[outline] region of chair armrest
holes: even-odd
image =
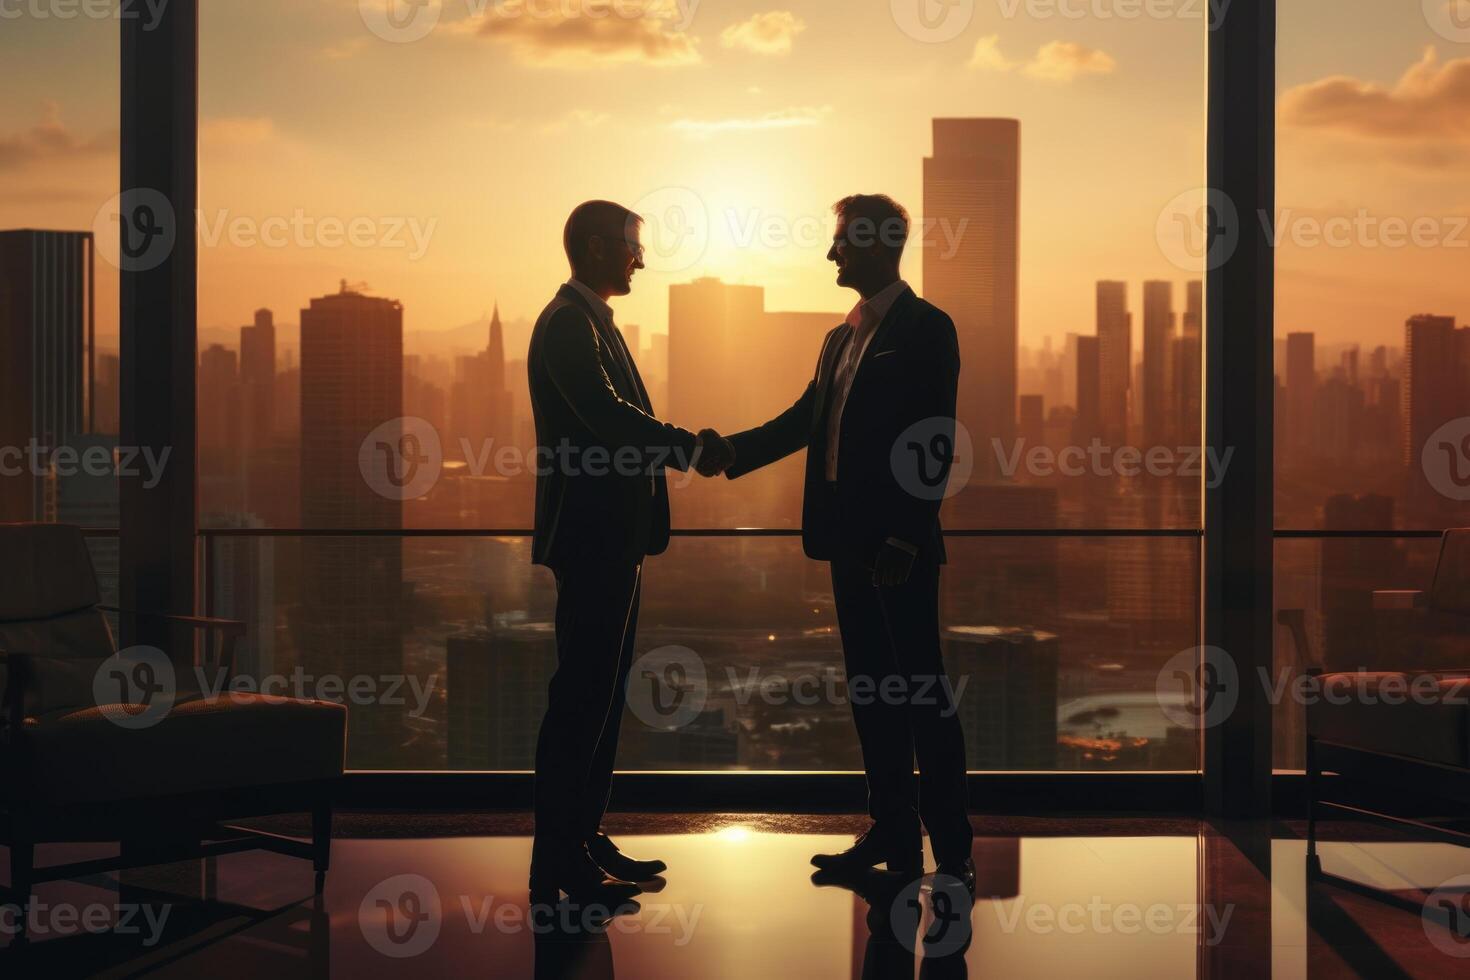
[[[208,632],[216,631],[221,635],[220,652],[220,664],[229,675],[233,675],[235,645],[238,639],[246,635],[247,627],[243,621],[219,618],[136,610],[100,604],[97,608],[104,611],[187,626]]]
[[[1323,666],[1313,658],[1306,629],[1305,609],[1278,609],[1277,623],[1287,628],[1292,638],[1293,644],[1304,673],[1320,672]]]

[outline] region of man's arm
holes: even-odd
[[[727,437],[735,452],[734,463],[724,470],[726,478],[733,479],[777,461],[808,445],[814,400],[816,396],[816,383],[814,379],[792,406],[775,418],[762,425]]]
[[[694,433],[650,416],[618,395],[602,364],[601,347],[593,326],[581,312],[569,307],[556,313],[545,326],[543,354],[550,377],[580,420],[612,451],[630,446],[646,453],[670,450],[670,458],[663,464],[679,470],[689,469],[695,453],[696,437]]]

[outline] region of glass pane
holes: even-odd
[[[1375,610],[1374,590],[1429,591],[1441,548],[1438,538],[1420,539],[1345,538],[1324,540],[1278,539],[1275,549],[1275,589],[1277,613],[1295,619],[1300,625],[1285,625],[1276,632],[1275,665],[1268,687],[1275,719],[1274,768],[1303,770],[1305,763],[1305,714],[1307,704],[1320,693],[1302,678],[1310,666],[1322,667],[1324,671],[1407,670],[1458,663],[1453,655],[1445,663],[1427,664],[1423,659],[1424,649],[1413,648],[1422,612],[1406,609]]]
[[[118,205],[119,29],[113,4],[7,4],[0,41],[0,168],[6,192],[0,196],[0,521],[60,521],[105,529],[118,526],[117,477],[119,467],[136,465],[138,456],[118,446]]]
[[[1344,529],[1439,528],[1470,523],[1470,340],[1463,275],[1470,244],[1470,216],[1464,191],[1470,171],[1461,80],[1470,67],[1470,5],[1461,0],[1418,3],[1297,1],[1280,5],[1279,66],[1276,361],[1277,523],[1279,527]]]
[[[904,275],[957,322],[963,365],[958,414],[971,443],[946,512],[951,527],[1199,527],[1201,253],[1194,244],[1203,159],[1205,4],[1162,5],[1136,17],[1070,17],[1055,5],[940,4],[934,17],[903,4],[797,1],[776,12],[753,0],[705,5],[678,2],[402,4],[389,0],[308,5],[269,0],[253,4],[205,3],[201,25],[201,496],[206,525],[294,526],[325,510],[334,526],[502,528],[530,523],[532,430],[524,360],[531,325],[567,274],[560,235],[570,207],[589,197],[614,197],[645,216],[646,266],[614,311],[657,411],[687,428],[738,429],[761,423],[793,402],[812,375],[821,341],[854,304],[827,261],[835,198],[858,189],[890,192],[915,218]],[[676,480],[673,519],[682,527],[797,526],[802,464],[791,459],[737,483]],[[390,308],[392,322],[371,351],[311,346],[329,307]],[[382,509],[358,468],[396,467]],[[333,466],[358,496],[311,500]]]
[[[550,676],[555,667],[554,584],[546,570],[531,568],[526,538],[263,537],[248,533],[207,537],[213,612],[247,621],[249,632],[236,657],[246,684],[349,703],[349,765],[354,768],[529,770]],[[941,608],[947,669],[965,731],[970,768],[1002,770],[1187,770],[1197,768],[1197,730],[1167,667],[1179,657],[1193,658],[1198,628],[1197,539],[955,539],[944,575]],[[626,770],[702,769],[853,770],[860,766],[850,700],[869,694],[847,690],[827,565],[805,559],[795,538],[678,538],[668,553],[648,562],[618,765]]]

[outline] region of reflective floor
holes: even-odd
[[[254,853],[42,887],[31,911],[28,942],[16,944],[13,908],[0,921],[0,972],[7,976],[418,977],[448,976],[681,978],[1036,977],[1470,977],[1470,849],[1378,839],[1352,841],[1354,828],[1337,828],[1320,848],[1323,870],[1360,884],[1309,878],[1305,843],[1286,825],[1199,826],[1182,821],[1085,821],[1070,834],[1068,820],[976,822],[977,898],[967,914],[944,881],[896,882],[880,874],[842,883],[813,883],[809,855],[847,846],[854,818],[697,817],[681,832],[678,818],[622,815],[614,828],[628,853],[666,859],[670,872],[641,897],[638,911],[592,927],[571,911],[528,917],[524,883],[531,842],[523,835],[338,840],[324,900],[312,899],[310,866],[284,857]],[[86,853],[47,848],[40,864]]]

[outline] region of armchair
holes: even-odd
[[[1312,874],[1323,875],[1316,849],[1316,817],[1323,810],[1356,819],[1389,824],[1438,840],[1470,845],[1470,835],[1428,818],[1416,819],[1388,812],[1378,799],[1447,802],[1462,812],[1470,803],[1470,529],[1452,529],[1444,533],[1430,591],[1380,590],[1373,593],[1375,647],[1382,661],[1355,671],[1326,671],[1310,649],[1303,610],[1281,610],[1277,621],[1290,630],[1298,661],[1315,680],[1312,699],[1306,704],[1306,773],[1308,804],[1308,866]],[[1351,802],[1327,798],[1328,783],[1322,773],[1335,773],[1355,788],[1368,787],[1367,803],[1360,791]],[[1341,778],[1332,781],[1334,791],[1344,783]]]
[[[148,705],[108,700],[112,687],[103,668],[117,652],[83,535],[76,527],[41,524],[0,525],[0,843],[10,849],[9,902],[28,903],[35,883],[262,848],[314,862],[316,892],[322,892],[330,860],[332,793],[343,772],[347,714],[340,704],[235,692],[194,671],[193,657],[177,658],[166,712],[131,725]],[[117,841],[119,856],[37,868],[34,858],[37,843]],[[245,631],[239,621],[141,612],[221,638],[215,669],[231,670],[234,643]],[[229,820],[302,810],[312,814],[312,839],[303,841],[232,825]]]

